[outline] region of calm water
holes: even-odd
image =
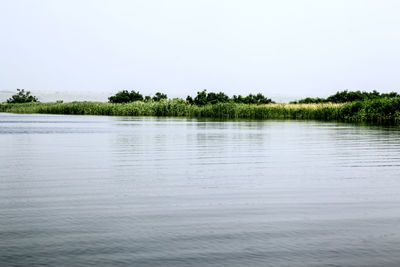
[[[0,266],[281,266],[400,266],[400,129],[393,127],[359,126],[348,124],[295,121],[258,121],[222,122],[167,118],[70,116],[0,114]]]

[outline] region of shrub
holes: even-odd
[[[118,92],[116,95],[109,97],[109,102],[112,103],[126,103],[138,101],[143,101],[144,99],[142,95],[138,92],[132,90],[131,92],[127,91],[128,90],[125,90]]]
[[[229,98],[225,93],[221,92],[218,93],[212,92],[207,93],[207,89],[200,92],[197,92],[197,96],[193,99],[190,95],[186,99],[187,103],[192,104],[199,106],[203,106],[208,104],[215,105],[213,104],[232,102],[240,104],[258,104],[256,105],[273,103],[273,101],[260,93],[256,95],[250,94],[248,96],[244,97],[240,95],[238,96],[234,95],[233,98]]]
[[[206,90],[204,90],[200,92],[197,92],[197,96],[194,99],[194,104],[199,105],[197,106],[202,106],[207,104],[207,94]]]
[[[378,99],[387,98],[394,98],[399,96],[398,92],[382,93],[382,94],[375,90],[371,92],[351,91],[346,90],[342,91],[339,91],[325,99],[323,98],[312,98],[308,97],[304,99],[299,100],[290,102],[290,103],[294,104],[298,104],[321,103],[325,103],[329,102],[334,103],[343,103],[359,101]]]
[[[25,90],[23,89],[17,89],[17,93],[7,100],[7,103],[25,103],[34,102],[38,102],[38,98],[34,96],[32,96],[30,91],[25,92]]]
[[[217,93],[211,92],[209,94],[208,92],[206,99],[208,104],[211,104],[224,103],[229,101],[229,97],[225,94],[222,92]]]
[[[194,101],[192,97],[191,96],[187,96],[186,101],[187,103],[193,105],[194,103]]]
[[[157,92],[153,98],[152,97],[153,101],[158,102],[164,99],[166,100],[167,99],[167,95],[160,92]]]
[[[233,97],[233,102],[237,103],[252,104],[258,104],[256,105],[265,104],[273,103],[273,101],[262,94],[260,93],[256,94],[258,95],[249,94],[248,96],[244,97],[240,95],[236,96],[235,94]]]
[[[318,103],[322,103],[327,102],[326,99],[320,98],[313,98],[307,97],[307,98],[296,101],[290,102],[292,104],[305,104]]]

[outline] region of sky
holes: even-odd
[[[171,97],[184,97],[189,94],[194,95],[198,90],[223,91],[229,95],[257,93],[289,99],[304,96],[327,96],[339,90],[357,90],[400,91],[400,0],[274,0],[141,0],[0,0],[0,91],[11,92],[20,87],[34,92],[57,94],[61,97],[67,94],[104,96],[124,89],[137,90],[144,94],[151,94],[161,90]]]

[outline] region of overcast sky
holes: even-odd
[[[231,95],[261,92],[269,96],[278,94],[297,96],[302,95],[325,96],[342,89],[361,90],[400,91],[400,0],[292,0],[243,0],[239,1],[229,0],[145,0],[141,1],[59,0],[0,0],[0,91],[24,88],[32,91],[71,92],[111,92],[123,89],[138,89],[145,94],[161,90],[171,96],[186,96],[204,88],[226,92]]]

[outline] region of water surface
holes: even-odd
[[[382,127],[308,121],[203,121],[179,118],[22,115],[0,113],[0,266],[291,266],[400,266],[400,130],[396,127]]]

